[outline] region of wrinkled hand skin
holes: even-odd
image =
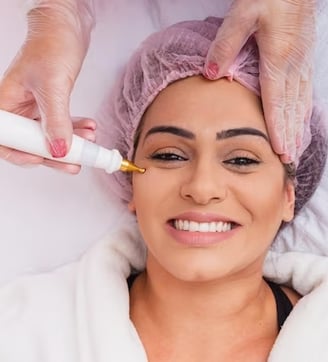
[[[308,145],[310,137],[310,119],[312,107],[312,66],[315,35],[315,0],[234,0],[230,9],[210,48],[207,58],[204,72],[211,79],[218,79],[227,75],[230,66],[250,35],[254,34],[260,52],[260,76],[261,94],[266,122],[273,148],[284,163],[297,162],[302,152]],[[210,63],[217,72],[208,71]]]
[[[51,151],[50,144],[56,140],[64,140],[64,152],[68,152],[71,142],[73,128],[80,128],[73,124],[69,109],[70,97],[74,84],[79,73],[89,45],[91,32],[94,24],[93,0],[41,0],[35,1],[34,7],[27,13],[28,27],[25,41],[5,73],[0,85],[0,108],[30,118],[40,120]],[[20,165],[41,164],[49,165],[48,161],[38,157],[9,149],[1,146],[0,151],[0,157],[12,163]],[[63,167],[62,163],[52,161],[51,166],[69,172],[76,173],[77,169],[68,165]],[[82,136],[91,137],[89,127],[92,122],[91,130],[95,128],[94,122],[89,120],[86,133],[82,132]],[[85,124],[81,124],[84,129]]]

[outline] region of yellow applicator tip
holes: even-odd
[[[127,160],[122,160],[121,167],[120,165],[120,170],[124,172],[134,172],[145,173],[146,169],[145,168],[141,168],[137,166],[131,162]]]

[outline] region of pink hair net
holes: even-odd
[[[135,52],[128,63],[121,78],[115,88],[107,105],[109,112],[110,122],[101,125],[106,127],[102,132],[106,147],[118,149],[124,157],[132,159],[134,151],[135,134],[142,117],[148,107],[159,93],[171,83],[180,79],[203,74],[205,59],[211,43],[214,39],[223,20],[218,18],[211,17],[201,21],[184,21],[169,27],[148,37]],[[325,134],[323,130],[322,113],[314,107],[311,119],[312,141],[301,157],[296,173],[296,204],[295,211],[298,212],[311,196],[315,190],[321,177],[327,154],[327,144]],[[243,47],[229,71],[229,76],[260,96],[259,75],[259,58],[257,46],[255,40],[251,37]],[[112,190],[125,202],[131,200],[131,175],[124,173],[118,172],[109,176]]]

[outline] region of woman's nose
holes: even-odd
[[[181,196],[185,199],[193,200],[195,203],[205,205],[211,202],[221,202],[227,197],[227,188],[225,174],[224,170],[219,170],[221,167],[208,161],[200,162],[194,167],[188,170],[188,174],[181,186]]]

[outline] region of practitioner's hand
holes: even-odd
[[[297,161],[300,154],[307,146],[310,133],[309,121],[312,104],[312,59],[315,34],[315,0],[234,0],[230,10],[218,32],[217,36],[209,51],[204,72],[209,79],[216,79],[228,75],[228,70],[242,46],[251,34],[255,34],[260,54],[260,80],[263,105],[268,129],[274,150],[280,155],[283,162]]]
[[[36,7],[28,12],[28,30],[25,42],[6,72],[0,84],[0,108],[29,118],[41,120],[42,126],[49,145],[49,150],[53,157],[64,157],[70,148],[73,126],[69,111],[69,103],[71,92],[88,48],[90,35],[93,24],[92,0],[39,0]],[[42,163],[49,166],[49,162],[37,157],[1,147],[0,158],[5,158],[15,164],[25,165]],[[58,168],[63,169],[63,164],[58,162]],[[51,162],[52,166],[56,167],[56,163]],[[71,171],[68,166],[67,171]]]
[[[41,157],[37,156],[0,146],[0,158],[5,160],[9,162],[20,166],[24,166],[37,165],[42,164],[49,167],[55,168],[62,171],[73,174],[77,174],[80,170],[81,167],[77,165],[63,163],[52,160],[45,159]],[[94,143],[96,138],[95,133],[96,129],[96,125],[95,121],[87,118],[73,117],[73,133],[90,141]]]

